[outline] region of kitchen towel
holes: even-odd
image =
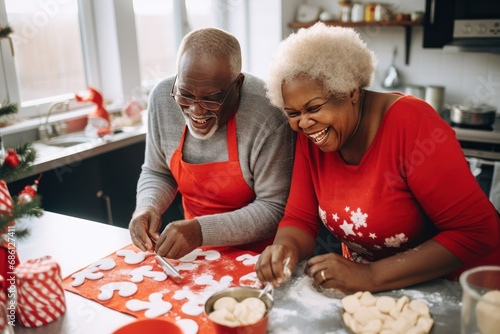
[[[489,197],[490,201],[492,202],[496,209],[496,210],[500,212],[500,162],[496,161],[495,160],[493,171],[491,187]]]
[[[85,267],[63,279],[63,285],[66,290],[95,301],[114,310],[140,318],[166,317],[175,322],[188,334],[204,333],[215,333],[204,312],[204,303],[213,293],[232,286],[248,286],[260,288],[261,284],[255,273],[255,264],[259,255],[251,252],[228,247],[200,247],[178,260],[167,259],[181,273],[182,279],[179,285],[170,279],[156,262],[154,253],[143,252],[131,244]]]

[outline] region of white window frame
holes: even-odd
[[[132,0],[78,0],[80,28],[86,83],[102,92],[105,99],[113,101],[113,105],[122,104],[124,97],[140,84],[140,80]],[[0,45],[1,58],[0,63],[0,101],[7,100],[18,105],[20,111],[14,118],[21,118],[34,117],[45,114],[50,104],[56,101],[65,99],[74,100],[74,93],[53,97],[21,104],[14,62],[8,39],[2,39]],[[6,12],[5,0],[0,0],[0,24],[4,27],[8,22]],[[72,108],[78,108],[80,104],[72,103]],[[102,32],[97,34],[97,30]]]
[[[82,49],[85,68],[85,76],[87,84],[101,91],[106,100],[111,100],[117,108],[123,104],[125,98],[131,96],[133,91],[141,87],[141,83],[133,5],[133,0],[78,0]],[[7,99],[12,103],[18,104],[20,111],[14,118],[21,118],[34,117],[45,114],[50,104],[58,100],[74,98],[74,94],[43,99],[29,104],[25,103],[21,105],[15,68],[9,40],[4,38],[0,43],[0,103]],[[185,0],[174,0],[174,25],[177,47],[184,35],[188,33],[189,25],[186,11]],[[216,0],[220,9],[223,5],[223,15],[217,23],[223,29],[230,30],[231,23],[228,15],[231,3],[223,0]],[[240,38],[244,39],[242,48],[249,66],[253,65],[250,61],[250,40],[251,32],[247,31]],[[243,17],[246,22],[246,30],[250,29],[249,18],[252,12],[259,13],[253,9],[248,0],[243,0]],[[5,0],[0,0],[0,22],[1,26],[8,24],[6,12]],[[79,107],[78,103],[72,103],[72,107]],[[261,4],[266,0],[259,0]]]

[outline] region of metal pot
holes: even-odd
[[[483,104],[472,106],[456,105],[452,105],[450,109],[450,120],[454,123],[460,125],[483,127],[489,126],[493,124],[495,120],[496,114],[496,109],[494,106]]]

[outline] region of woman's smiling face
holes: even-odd
[[[358,111],[354,109],[355,104],[352,101],[352,95],[344,98],[340,100],[326,94],[318,82],[305,78],[296,78],[282,84],[282,93],[284,104],[284,108],[291,128],[295,131],[304,133],[316,145],[324,152],[331,152],[339,150],[351,136],[355,130],[358,119]]]

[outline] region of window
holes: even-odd
[[[185,33],[198,28],[210,26],[217,26],[213,4],[219,1],[199,0],[185,0],[185,9],[175,5],[177,0],[134,0],[133,4],[134,8],[139,58],[142,86],[148,90],[163,78],[176,72],[176,58],[179,43]],[[182,17],[184,12],[188,19]]]
[[[218,13],[223,11],[227,4],[220,1],[194,0],[186,0],[186,8],[187,16],[189,24],[189,31],[205,27],[213,26],[220,26],[218,18]]]
[[[37,104],[43,99],[70,94],[83,90],[86,86],[85,71],[80,36],[77,0],[62,1],[12,0],[5,0],[5,5],[8,22],[15,32],[11,35],[14,47],[14,61],[18,92],[21,106]]]
[[[244,53],[246,45],[249,41],[248,22],[250,1],[194,0],[138,0],[116,1],[62,0],[0,0],[0,26],[10,25],[15,31],[12,35],[14,55],[7,39],[0,40],[0,103],[7,101],[18,104],[21,112],[14,118],[19,119],[45,115],[50,103],[73,97],[75,93],[86,91],[87,84],[100,90],[107,101],[114,102],[116,107],[138,92],[146,100],[150,88],[160,80],[176,72],[175,64],[178,47],[184,35],[191,30],[207,26],[213,26],[231,31],[240,39]],[[251,5],[255,2],[268,4],[268,0],[252,0]],[[79,103],[72,103],[71,107],[80,107]]]
[[[175,66],[177,46],[175,35],[173,1],[157,0],[134,0],[133,4],[135,17],[141,81],[142,86],[147,87],[151,87],[169,74],[176,72]]]

